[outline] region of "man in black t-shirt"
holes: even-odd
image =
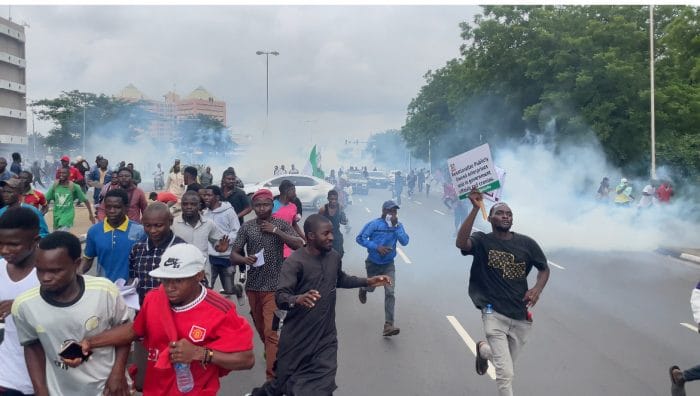
[[[474,256],[470,272],[469,294],[476,308],[482,311],[482,318],[486,341],[479,341],[476,346],[476,371],[480,376],[487,372],[489,359],[493,364],[496,374],[496,380],[500,396],[513,396],[512,383],[514,376],[514,362],[525,343],[532,326],[532,317],[528,309],[535,305],[549,278],[549,269],[546,257],[536,242],[527,236],[509,231],[512,225],[513,215],[508,205],[502,202],[497,203],[491,208],[488,219],[492,227],[492,233],[477,232],[471,235],[473,224],[483,202],[481,193],[474,190],[468,195],[473,207],[457,233],[456,245],[464,255]],[[533,265],[538,271],[536,284],[532,288],[528,288],[527,277]]]
[[[230,203],[233,207],[238,217],[240,225],[244,224],[244,217],[252,211],[252,207],[250,199],[243,189],[237,187],[237,177],[234,168],[228,168],[223,172],[221,181],[222,199]],[[245,283],[246,277],[246,265],[239,265],[239,283]]]

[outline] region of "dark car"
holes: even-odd
[[[389,179],[385,172],[379,171],[370,171],[368,177],[368,184],[369,188],[387,188],[390,183]]]
[[[362,172],[349,171],[345,175],[349,184],[352,188],[354,194],[358,194],[367,195],[369,192],[368,181],[363,177]]]

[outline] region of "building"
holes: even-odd
[[[206,115],[217,119],[226,125],[227,121],[226,114],[226,103],[215,99],[207,90],[200,86],[183,99],[177,93],[170,91],[163,95],[163,100],[156,100],[148,99],[140,90],[130,83],[115,96],[124,100],[141,102],[146,110],[153,114],[154,118],[149,127],[148,134],[154,138],[170,138],[178,122],[201,115]]]
[[[25,31],[24,27],[4,18],[0,18],[0,154],[5,155],[16,151],[26,153],[28,139],[27,132],[26,87]]]

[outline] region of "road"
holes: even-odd
[[[668,395],[670,386],[666,369],[673,363],[685,368],[700,362],[700,338],[692,323],[689,301],[690,292],[700,276],[699,266],[651,252],[550,250],[542,246],[552,264],[550,281],[534,311],[534,326],[529,341],[516,365],[515,391],[519,395],[560,395],[575,396],[610,395]],[[452,215],[435,196],[404,198],[398,216],[412,239],[396,260],[396,325],[402,329],[398,336],[387,338],[381,336],[383,321],[383,294],[381,290],[369,295],[366,306],[359,303],[356,290],[342,290],[338,292],[337,319],[340,345],[336,395],[397,395],[497,395],[495,381],[487,375],[480,378],[474,371],[473,342],[483,338],[480,315],[467,297],[467,284],[471,257],[462,257],[454,245]],[[365,251],[353,240],[365,223],[380,214],[381,203],[390,197],[387,190],[371,190],[370,195],[357,197],[347,212],[353,230],[345,239],[344,270],[350,274],[364,275]],[[256,338],[256,365],[252,371],[233,373],[223,379],[221,395],[241,395],[264,381],[264,363],[260,341]],[[700,385],[687,385],[689,395],[700,393]],[[248,317],[248,306],[238,309]],[[477,227],[487,230],[487,224],[480,222]],[[535,269],[529,283],[534,284]]]

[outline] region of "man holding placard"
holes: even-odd
[[[532,316],[529,309],[535,305],[549,278],[549,269],[545,255],[534,240],[524,235],[509,231],[512,225],[513,215],[508,205],[502,202],[496,203],[490,210],[488,220],[493,228],[491,233],[478,232],[470,234],[478,211],[483,209],[483,195],[476,189],[472,189],[468,196],[472,204],[472,209],[457,233],[456,245],[464,255],[474,256],[470,272],[469,294],[476,308],[481,311],[486,341],[479,341],[476,346],[476,371],[480,376],[487,372],[489,359],[493,364],[496,372],[496,380],[500,396],[513,396],[512,383],[514,376],[514,362],[525,343],[532,326]],[[538,271],[536,284],[532,288],[528,289],[527,276],[534,265]]]

